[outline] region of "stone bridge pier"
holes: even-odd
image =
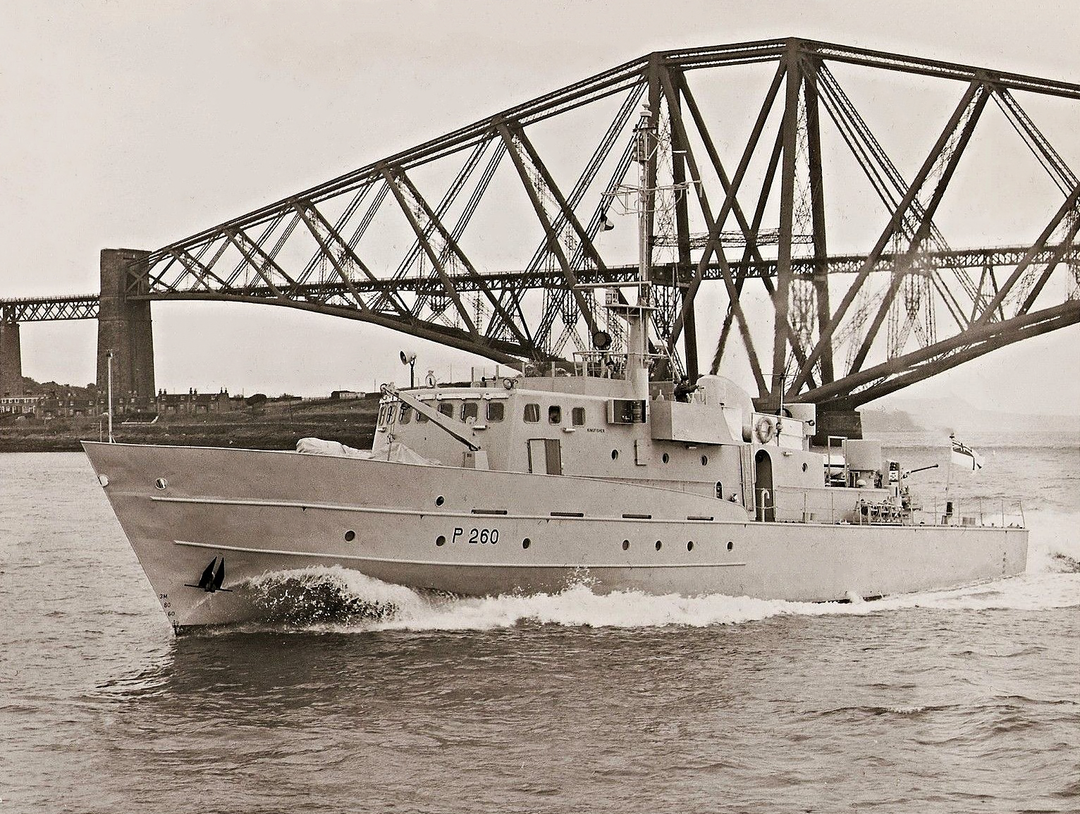
[[[148,292],[149,282],[148,251],[128,249],[103,249],[100,256],[100,302],[98,318],[97,381],[99,392],[104,393],[107,386],[108,366],[108,353],[112,351],[112,385],[114,398],[140,402],[156,396],[150,300],[131,298]]]
[[[23,390],[21,358],[20,323],[9,319],[5,316],[0,316],[0,396],[18,396],[23,395]]]

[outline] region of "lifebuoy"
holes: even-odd
[[[514,380],[508,377],[503,379],[503,385],[505,389],[509,390],[513,389],[514,385]]]
[[[765,444],[771,441],[774,436],[774,425],[770,418],[763,416],[756,421],[754,430],[756,438],[760,443]]]

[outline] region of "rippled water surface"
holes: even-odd
[[[581,586],[555,596],[460,600],[423,597],[339,570],[305,571],[279,577],[295,604],[291,623],[174,638],[82,455],[0,455],[0,812],[552,811],[1074,812],[1080,809],[1080,452],[1077,440],[1027,437],[981,444],[988,467],[974,479],[951,484],[954,495],[991,502],[1022,495],[1033,541],[1027,574],[1012,581],[847,605],[810,605],[721,597],[595,596]],[[920,438],[906,438],[911,465],[942,455]],[[395,613],[375,621],[355,609],[389,604]]]

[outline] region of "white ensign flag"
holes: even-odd
[[[952,438],[951,463],[962,468],[972,471],[976,471],[982,468],[982,464],[976,452],[966,445]]]

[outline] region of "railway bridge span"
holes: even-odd
[[[16,381],[20,323],[57,319],[98,319],[99,381],[106,352],[113,352],[116,388],[132,396],[155,393],[150,303],[173,300],[217,300],[278,305],[360,320],[510,364],[567,362],[601,330],[622,342],[622,327],[603,309],[598,287],[637,280],[639,243],[644,246],[654,315],[651,340],[673,374],[734,373],[751,383],[760,408],[791,400],[817,403],[824,428],[857,433],[854,408],[1001,347],[1080,322],[1080,185],[1067,160],[1078,152],[1075,127],[1063,130],[1060,150],[1036,121],[1048,103],[1076,121],[1080,84],[802,39],[786,39],[653,53],[628,62],[151,251],[103,250],[100,295],[0,301],[0,392]],[[1027,216],[1002,245],[954,248],[946,234],[1014,205],[986,192],[985,155],[1001,150],[1005,133],[1043,192],[1023,202]],[[911,101],[892,89],[905,82],[937,101],[932,114],[915,111],[884,128],[869,123]],[[642,242],[626,213],[637,169],[643,163],[648,181],[647,229]],[[908,157],[895,161],[884,144]]]

